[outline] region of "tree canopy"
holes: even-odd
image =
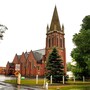
[[[77,63],[76,66],[73,71],[76,76],[77,74],[77,78],[79,76],[80,79],[82,76],[89,76],[90,75],[89,70],[90,72],[90,64],[89,66],[90,60],[90,15],[86,16],[85,17],[82,21],[80,32],[75,34],[73,37],[73,43],[74,43],[76,47],[72,50],[71,55],[72,57],[76,62]]]
[[[0,39],[3,40],[3,32],[4,34],[7,29],[8,31],[8,28],[4,25],[0,24]]]
[[[68,62],[67,65],[67,71],[71,71],[72,69],[72,67],[71,62]]]

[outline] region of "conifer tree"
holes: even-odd
[[[50,79],[51,74],[52,76],[52,81],[55,83],[62,81],[62,77],[64,74],[64,69],[62,68],[64,68],[62,59],[61,58],[58,53],[57,49],[55,48],[53,48],[53,50],[49,56],[46,64],[46,77],[49,81]]]

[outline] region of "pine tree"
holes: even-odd
[[[46,64],[46,77],[49,81],[50,79],[51,74],[52,76],[52,81],[55,83],[62,81],[62,77],[64,74],[64,69],[62,68],[64,68],[62,59],[61,58],[58,53],[57,49],[55,48],[53,48],[53,50],[49,56]]]

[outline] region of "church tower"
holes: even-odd
[[[64,31],[64,25],[61,26],[63,27],[61,27],[59,19],[57,10],[56,6],[55,6],[53,14],[51,23],[50,27],[47,25],[46,41],[46,50],[45,48],[46,52],[45,50],[46,60],[48,57],[48,56],[52,50],[54,46],[55,47],[56,47],[60,56],[61,56],[61,57],[63,61],[65,74],[66,72],[66,57],[65,44]]]

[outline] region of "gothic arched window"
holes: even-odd
[[[52,46],[54,46],[54,36],[52,39]]]
[[[51,41],[49,37],[49,47],[51,47]]]
[[[57,39],[57,47],[58,45],[58,37]]]
[[[64,39],[60,38],[60,47],[63,48],[63,40]]]

